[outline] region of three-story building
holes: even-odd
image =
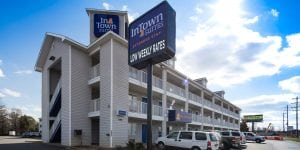
[[[85,45],[80,43],[62,35],[51,33],[46,33],[35,67],[36,71],[41,72],[42,76],[42,140],[45,142],[58,142],[64,145],[85,145],[96,144],[102,147],[108,147],[125,146],[129,140],[146,143],[147,138],[147,125],[146,121],[147,113],[147,72],[144,70],[138,70],[128,66],[128,44],[127,39],[128,17],[126,11],[112,11],[92,9],[86,9],[90,22],[90,45]],[[190,79],[187,75],[179,72],[175,69],[175,58],[153,66],[153,111],[153,128],[152,132],[154,141],[158,136],[163,136],[172,131],[179,130],[239,130],[239,122],[241,109],[224,99],[224,91],[212,92],[206,86],[207,82],[206,78],[202,78],[195,80]],[[179,113],[186,112],[190,115],[191,119],[189,122],[177,120],[175,121],[169,121],[168,114],[169,110],[175,110]],[[114,31],[106,30],[103,34],[99,34],[99,27],[114,27]],[[101,22],[97,22],[98,18],[103,16],[106,20],[102,18]],[[99,24],[103,22],[108,25]]]

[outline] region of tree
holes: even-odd
[[[8,116],[7,107],[6,109],[5,105],[0,105],[0,135],[6,135],[8,134],[9,126],[8,128],[9,123]]]
[[[20,118],[22,114],[22,111],[21,110],[16,108],[12,108],[10,114],[9,114],[11,125],[11,130],[17,131],[15,132],[18,134],[20,134]]]
[[[245,120],[242,120],[241,124],[240,122],[240,131],[243,132],[248,132],[249,131],[249,127],[247,126],[247,122]]]
[[[24,115],[20,117],[20,130],[21,132],[30,131],[36,131],[36,125],[37,123],[33,117]]]

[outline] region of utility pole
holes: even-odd
[[[298,139],[299,137],[298,124],[298,98],[299,100],[298,95],[296,98],[292,98],[296,100],[295,104],[296,106],[295,105],[296,113],[296,135]]]
[[[287,114],[287,133],[288,131],[288,105],[287,104],[286,109],[287,113],[286,111]]]
[[[284,121],[285,123],[284,117],[285,113],[283,111],[283,134],[285,131],[285,126]]]

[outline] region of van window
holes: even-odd
[[[229,136],[229,132],[221,132],[221,135],[224,136]]]
[[[240,133],[238,132],[231,132],[232,134],[232,136],[240,136]]]
[[[170,134],[166,137],[172,139],[177,139],[178,133],[179,132],[174,132]]]
[[[214,134],[213,133],[209,133],[210,139],[212,141],[218,141],[218,140]]]
[[[192,140],[192,132],[181,132],[179,138],[179,139],[183,139]]]
[[[196,140],[207,140],[206,134],[205,133],[197,132],[196,131],[195,136]]]

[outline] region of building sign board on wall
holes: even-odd
[[[119,16],[115,15],[98,14],[94,14],[94,35],[97,37],[99,37],[103,35],[107,32],[111,30],[112,31],[118,34],[119,34]]]
[[[192,115],[190,113],[176,110],[169,110],[168,113],[168,121],[173,121],[177,122],[190,123],[192,122]]]
[[[167,1],[164,1],[159,4],[138,18],[129,25],[129,31],[128,29],[129,34],[128,55],[128,64],[138,69],[141,69],[146,67],[148,63],[156,64],[167,60],[175,56],[175,51],[176,23],[176,13],[173,8],[169,5]]]

